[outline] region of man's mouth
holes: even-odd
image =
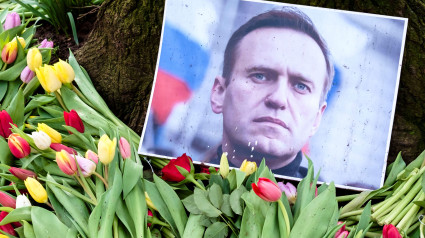
[[[279,119],[271,117],[265,116],[267,117],[260,117],[253,120],[255,122],[268,122],[276,124],[282,126],[284,128],[289,130],[289,128],[284,122]]]

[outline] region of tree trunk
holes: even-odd
[[[77,53],[77,57],[82,66],[87,69],[96,87],[114,112],[120,118],[137,132],[141,133],[149,99],[149,95],[154,77],[162,24],[164,1],[144,0],[106,0],[98,14],[98,19],[87,43]],[[403,156],[407,161],[414,160],[425,148],[425,66],[425,22],[423,21],[425,13],[425,4],[420,0],[387,1],[383,0],[340,0],[336,1],[322,0],[291,0],[283,2],[386,15],[405,17],[409,19],[399,90],[391,142],[389,160],[393,161],[399,151],[403,151]]]

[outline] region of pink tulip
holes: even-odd
[[[90,150],[87,150],[86,155],[85,153],[85,158],[86,158],[92,161],[96,164],[98,164],[98,155],[94,152]]]
[[[337,238],[342,238],[341,235],[342,234],[346,231],[345,228],[346,227],[345,224],[336,232],[334,237]],[[339,220],[337,224],[340,225],[344,223],[340,221]]]
[[[148,209],[148,216],[153,217],[153,213]],[[147,224],[149,228],[152,224],[151,223],[147,223]]]
[[[84,158],[80,156],[76,156],[76,159],[79,166],[82,174],[84,177],[88,177],[92,175],[95,172],[96,168],[96,164],[92,161],[88,159]]]
[[[0,226],[0,230],[1,230],[11,235],[16,236],[16,233],[11,223],[8,224]],[[0,221],[2,221],[8,214],[8,212],[2,211],[0,213]]]
[[[16,13],[16,12],[12,12],[8,14],[7,14],[5,22],[3,26],[4,30],[7,30],[18,26],[21,25],[21,20],[19,14]]]
[[[4,207],[16,208],[16,200],[10,196],[6,193],[2,191],[0,191],[0,204]]]
[[[288,181],[285,185],[283,182],[278,182],[278,185],[282,192],[285,192],[285,194],[290,204],[295,204],[297,197],[297,190],[295,186],[289,182]]]
[[[56,161],[58,165],[58,166],[64,173],[69,175],[73,175],[78,171],[76,163],[74,157],[64,150],[59,151],[61,152],[56,152]]]
[[[64,150],[66,151],[70,154],[74,154],[77,155],[77,152],[72,148],[71,148],[59,143],[51,143],[50,148],[58,152],[62,151],[60,150]]]
[[[28,84],[34,77],[34,72],[30,70],[28,66],[26,66],[21,73],[20,77],[21,81]]]
[[[273,202],[278,201],[281,197],[282,192],[281,191],[277,184],[270,180],[271,179],[261,177],[258,182],[257,185],[254,183],[252,183],[252,188],[257,195],[264,200],[269,202]]]
[[[124,159],[130,158],[131,156],[131,151],[129,142],[123,137],[121,137],[119,141],[119,148],[121,155],[123,158]]]
[[[26,140],[19,136],[19,134],[13,133],[8,138],[8,145],[12,154],[17,158],[23,158],[29,155],[31,149],[29,144]]]
[[[344,231],[337,236],[335,234],[335,238],[344,238],[348,237],[349,233],[348,231]]]
[[[45,39],[39,44],[41,45],[37,48],[53,48],[54,44],[53,41],[49,41],[46,39]]]

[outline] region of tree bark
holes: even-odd
[[[155,69],[162,25],[164,1],[144,0],[106,0],[98,14],[98,19],[88,41],[76,54],[81,65],[87,69],[96,87],[114,112],[120,118],[138,133],[142,131]],[[405,0],[397,1],[375,0],[340,0],[336,1],[324,0],[289,0],[284,2],[338,9],[394,16],[405,17],[409,19],[398,97],[390,148],[389,161],[394,160],[399,151],[403,151],[404,160],[410,161],[416,158],[425,148],[425,37],[425,5],[422,0]]]

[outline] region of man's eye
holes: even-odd
[[[260,73],[255,73],[251,75],[252,78],[256,80],[262,81],[266,80],[266,76],[264,74]]]
[[[302,83],[298,83],[294,85],[295,89],[295,90],[301,93],[305,93],[309,91],[309,90],[308,86]]]

